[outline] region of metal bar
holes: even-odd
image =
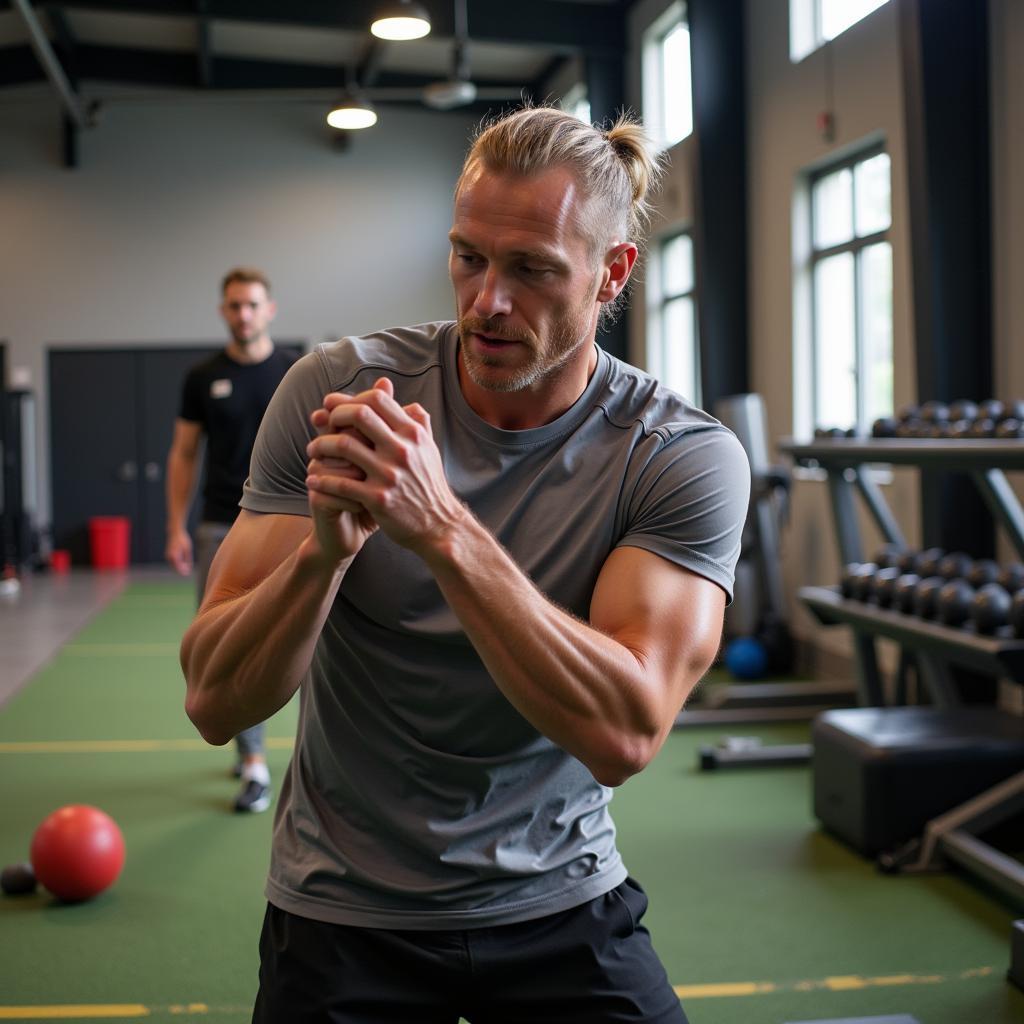
[[[1003,471],[997,467],[972,474],[993,515],[1006,531],[1019,556],[1024,560],[1024,513],[1014,491],[1008,482]]]
[[[936,855],[943,840],[952,833],[969,829],[983,831],[1017,812],[1024,796],[1024,770],[929,821],[924,832],[917,861],[905,869],[909,872],[927,871],[934,868]]]
[[[32,47],[47,77],[58,93],[68,115],[79,129],[88,127],[88,120],[77,95],[74,91],[34,11],[27,0],[11,0],[13,7],[21,16],[28,30]]]
[[[828,482],[840,559],[843,564],[863,561],[863,553],[853,497],[853,489],[844,469],[830,469],[828,473]]]
[[[1024,865],[962,830],[955,830],[941,837],[940,846],[945,856],[1007,894],[1019,904],[1024,905]]]
[[[905,551],[908,546],[904,536],[880,489],[869,474],[869,470],[862,464],[854,468],[856,485],[887,542],[897,545]]]
[[[818,439],[811,443],[801,444],[790,438],[779,441],[778,448],[799,462],[816,464],[829,470],[858,466],[863,463],[906,465],[937,470],[974,472],[985,469],[1024,470],[1024,439],[927,439],[921,438],[897,439]]]
[[[917,650],[918,665],[926,687],[934,705],[942,709],[950,709],[962,704],[953,676],[945,659],[939,658],[928,650]]]
[[[858,691],[860,705],[864,707],[877,707],[884,706],[886,702],[882,677],[878,667],[876,648],[873,634],[854,628],[853,632],[857,671]]]
[[[749,767],[782,766],[805,764],[812,758],[812,744],[789,744],[787,745],[753,745],[749,748],[730,749],[725,747],[701,746],[699,753],[699,767],[703,770],[712,770],[724,767]]]

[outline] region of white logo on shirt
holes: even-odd
[[[211,382],[210,393],[212,398],[228,398],[232,393],[232,381],[229,379],[218,379]]]

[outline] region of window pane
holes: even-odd
[[[891,194],[890,161],[889,155],[883,153],[856,164],[854,170],[854,182],[856,231],[859,237],[887,229],[891,223]]]
[[[853,207],[852,192],[853,176],[850,168],[844,168],[825,176],[814,183],[812,196],[813,208],[813,244],[815,248],[822,249],[849,241],[853,238]]]
[[[825,40],[832,39],[882,5],[887,0],[821,0],[821,17],[822,35]]]
[[[682,234],[668,240],[663,244],[661,260],[663,273],[662,294],[666,296],[676,296],[692,291],[694,284],[693,250],[690,235]]]
[[[685,24],[678,23],[664,37],[662,43],[663,115],[663,127],[666,145],[671,146],[692,132],[691,75],[689,30]]]
[[[890,243],[885,242],[865,247],[860,254],[862,291],[861,322],[863,326],[864,368],[865,377],[864,388],[865,419],[868,424],[878,417],[891,415],[893,410],[893,367],[892,260]]]
[[[815,426],[850,428],[856,424],[855,279],[854,254],[845,252],[823,260],[816,265],[814,273],[815,329]]]
[[[696,391],[696,354],[693,300],[687,297],[668,301],[663,308],[663,322],[662,383],[695,403],[699,400]]]

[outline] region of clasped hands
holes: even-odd
[[[394,398],[393,387],[388,378],[380,378],[371,389],[354,396],[337,393],[325,395],[324,405],[312,413],[311,421],[318,434],[307,446],[308,464],[306,481],[316,537],[327,556],[340,560],[354,556],[378,527],[396,543],[421,553],[444,537],[466,511],[450,489],[430,426],[430,415],[417,403],[402,407]]]

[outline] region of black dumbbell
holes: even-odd
[[[952,403],[949,410],[949,419],[953,421],[965,420],[970,421],[978,417],[978,405],[974,402],[970,400],[959,400]]]
[[[880,607],[887,608],[891,606],[894,593],[895,583],[902,574],[900,569],[894,565],[878,569],[873,578],[872,588],[875,601]]]
[[[1013,630],[1015,637],[1024,639],[1024,589],[1020,589],[1014,594],[1012,599],[1009,620]]]
[[[930,576],[920,580],[915,589],[914,598],[914,611],[916,615],[924,619],[931,619],[937,616],[937,598],[939,590],[948,582],[939,576]]]
[[[1002,420],[997,424],[994,435],[997,439],[1004,440],[1014,440],[1024,437],[1024,424],[1020,419],[1010,417]]]
[[[925,402],[920,408],[919,413],[919,418],[927,422],[943,422],[949,419],[950,412],[949,407],[946,403],[934,400]]]
[[[893,586],[892,600],[891,604],[894,609],[907,614],[914,614],[915,610],[914,604],[916,588],[922,578],[915,573],[903,573],[898,577]]]
[[[971,431],[974,420],[963,418],[950,421],[949,430],[949,437],[953,439],[963,439],[971,436]]]
[[[973,439],[985,439],[993,437],[995,432],[995,422],[992,418],[984,417],[979,417],[973,421],[968,431],[967,437]]]
[[[965,552],[951,552],[941,559],[938,566],[938,574],[947,580],[953,580],[961,578],[966,578],[973,564],[973,560]]]
[[[999,584],[991,582],[983,585],[977,590],[971,603],[970,617],[979,633],[993,633],[1008,623],[1012,602],[1010,594]]]
[[[905,552],[899,545],[893,544],[887,544],[877,551],[874,558],[875,563],[881,568],[885,568],[899,565],[900,559]]]
[[[854,577],[861,563],[857,562],[846,563],[842,570],[840,580],[840,593],[845,598],[854,599],[854,590],[853,583]]]
[[[871,430],[871,436],[875,438],[891,438],[896,436],[896,432],[898,425],[898,420],[893,417],[880,417],[873,422]]]
[[[959,578],[949,580],[942,586],[937,595],[937,618],[944,624],[956,627],[963,625],[970,616],[972,602],[975,596],[975,591],[965,579]]]
[[[998,421],[1004,417],[1005,409],[1003,402],[997,399],[991,398],[979,403],[977,419],[989,419],[993,421]]]
[[[924,578],[940,575],[939,570],[939,566],[942,560],[945,555],[945,551],[940,548],[934,547],[925,550],[920,553],[916,571]]]
[[[998,583],[1011,594],[1024,587],[1024,563],[1014,562],[1006,565],[1002,567],[996,581]]]
[[[853,575],[852,586],[852,596],[855,600],[864,601],[870,600],[873,595],[873,585],[874,577],[880,568],[874,562],[861,563]]]
[[[1024,422],[1024,400],[1020,399],[1016,399],[1005,404],[1003,419],[1014,419]]]
[[[993,559],[978,559],[972,563],[965,576],[969,584],[976,589],[991,583],[996,583],[1000,574],[1000,566]]]

